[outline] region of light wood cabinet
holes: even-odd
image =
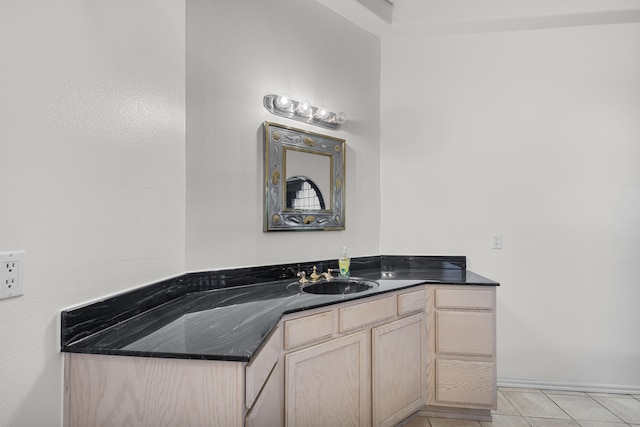
[[[436,359],[437,382],[435,386],[438,403],[449,405],[460,405],[466,407],[486,407],[493,408],[495,404],[495,363],[488,361],[481,361],[446,359]]]
[[[373,324],[374,323],[392,319],[397,314],[396,295],[373,299],[369,301],[349,305],[339,309],[339,332],[343,332]]]
[[[454,414],[457,407],[477,411],[464,413],[478,419],[490,419],[490,410],[497,408],[496,365],[496,338],[495,287],[484,287],[480,289],[471,289],[464,287],[449,286],[445,287],[433,286],[428,291],[428,306],[432,307],[429,323],[434,326],[429,332],[430,347],[428,376],[430,393],[427,401],[429,406],[422,415],[433,415],[430,410],[442,411],[445,407]]]
[[[331,312],[319,309],[303,315],[292,315],[283,319],[285,348],[307,342],[306,348],[296,347],[285,354],[287,427],[307,425],[382,426],[395,425],[420,408],[426,402],[427,339],[425,313],[426,301],[425,287],[414,289],[341,304],[334,307]],[[328,325],[334,325],[331,333]]]
[[[245,372],[245,404],[247,409],[251,409],[256,399],[263,388],[269,376],[273,376],[272,372],[282,353],[282,327],[277,327],[273,332],[268,340],[250,363],[246,365]]]
[[[241,427],[243,422],[243,364],[236,362],[138,357],[65,353],[64,423],[65,427],[117,426],[198,426]]]
[[[283,322],[285,331],[284,336],[284,348],[287,350],[299,346],[312,343],[312,342],[332,337],[333,331],[333,311],[323,311],[318,313],[289,320]]]
[[[283,340],[282,327],[278,325],[262,348],[245,368],[245,406],[248,410],[245,419],[245,427],[271,427],[284,425],[284,373],[282,360],[282,344]]]
[[[451,355],[464,355],[493,357],[495,348],[494,333],[495,316],[493,312],[444,311],[436,310],[436,317],[437,332],[436,339],[436,353],[440,355],[450,354]]]
[[[418,410],[426,401],[426,335],[425,318],[423,314],[417,314],[410,317],[398,320],[385,325],[373,328],[372,333],[373,340],[372,347],[372,392],[373,426],[393,426]]]
[[[418,312],[424,312],[426,308],[426,299],[425,288],[423,287],[417,290],[406,292],[398,294],[398,315],[402,316],[408,314]]]
[[[274,367],[255,402],[245,418],[245,427],[271,427],[284,426],[284,384],[282,363],[277,363]]]
[[[232,427],[323,426],[393,426],[416,412],[420,415],[454,416],[490,420],[490,410],[496,408],[495,311],[495,287],[471,289],[467,286],[427,285],[284,316],[250,363],[65,353],[65,426],[119,425],[144,426],[202,425]]]
[[[367,332],[363,331],[290,353],[285,356],[286,376],[286,423],[287,427],[369,426],[370,396],[370,363],[369,340]]]

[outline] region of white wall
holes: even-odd
[[[62,357],[59,351],[59,309],[184,272],[185,172],[184,146],[185,118],[184,100],[185,6],[181,0],[155,0],[92,2],[68,0],[46,1],[1,1],[0,12],[0,251],[26,250],[25,296],[0,301],[0,426],[56,426],[62,423]]]
[[[468,255],[469,268],[503,283],[498,290],[498,377],[504,379],[547,381],[580,386],[589,385],[640,386],[640,342],[638,338],[640,286],[636,269],[640,252],[640,52],[640,23],[525,31],[384,39],[382,43],[381,118],[381,249],[382,253],[449,254]],[[490,250],[490,233],[503,233],[504,249]]]
[[[187,199],[186,262],[188,271],[302,261],[314,259],[338,258],[341,245],[347,245],[352,257],[379,253],[379,93],[380,41],[313,0],[264,0],[224,1],[189,0],[187,6]],[[263,232],[263,137],[262,124],[265,120],[346,139],[347,148],[346,183],[346,230],[326,232]],[[262,105],[264,94],[287,92],[296,100],[307,98],[314,105],[327,105],[334,111],[345,111],[350,119],[339,131],[327,130],[272,115]]]
[[[0,368],[0,426],[61,425],[62,358],[58,351],[58,311],[62,308],[187,271],[334,257],[343,243],[354,256],[384,253],[467,254],[472,269],[503,282],[499,292],[499,377],[508,378],[639,386],[640,350],[633,327],[640,323],[640,287],[632,269],[640,249],[639,137],[640,59],[632,41],[640,39],[638,24],[520,32],[384,40],[382,80],[382,145],[379,141],[379,41],[313,1],[188,1],[187,155],[185,160],[185,3],[174,0],[97,2],[28,0],[2,3],[0,17],[0,195],[0,251],[27,250],[26,295],[0,302],[1,363]],[[262,106],[263,94],[282,91],[348,112],[350,119],[342,131],[326,133],[347,139],[347,231],[318,233],[262,233],[262,122],[266,119],[301,128],[311,127],[271,116]],[[494,232],[504,233],[504,250],[489,250],[489,235]]]

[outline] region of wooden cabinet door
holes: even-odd
[[[254,404],[245,419],[245,427],[277,427],[284,426],[284,380],[282,367],[282,363],[276,363]]]
[[[367,331],[362,331],[294,352],[285,355],[286,423],[287,427],[366,426],[370,425],[370,344]]]
[[[373,426],[392,426],[406,418],[426,403],[426,366],[427,362],[426,345],[427,338],[424,314],[419,314],[399,320],[372,329],[372,365],[373,399]]]

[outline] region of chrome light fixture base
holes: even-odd
[[[263,102],[265,108],[273,114],[291,119],[334,130],[340,129],[341,125],[346,121],[346,114],[342,112],[335,113],[330,111],[324,106],[318,107],[312,105],[308,105],[308,101],[296,101],[283,95],[270,94],[265,96]]]

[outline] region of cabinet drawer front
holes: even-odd
[[[339,331],[342,332],[395,317],[396,311],[396,300],[395,296],[385,298],[341,308],[339,311]]]
[[[438,359],[436,363],[436,402],[442,404],[457,404],[467,406],[485,407],[495,409],[496,405],[495,366],[494,362],[484,362]]]
[[[333,315],[332,310],[320,313],[290,320],[284,322],[284,346],[286,350],[294,347],[313,342],[320,339],[330,337],[333,329]]]
[[[436,308],[478,309],[495,309],[495,290],[493,289],[485,290],[440,289],[436,289]]]
[[[273,333],[269,340],[246,368],[245,371],[246,379],[245,402],[247,408],[251,408],[255,400],[280,356],[282,341],[281,329],[277,328]]]
[[[405,293],[398,295],[398,314],[402,316],[403,315],[414,312],[424,311],[426,304],[426,296],[424,288],[419,290]]]
[[[495,314],[490,312],[436,311],[436,352],[439,353],[469,355],[492,356],[495,350]]]

